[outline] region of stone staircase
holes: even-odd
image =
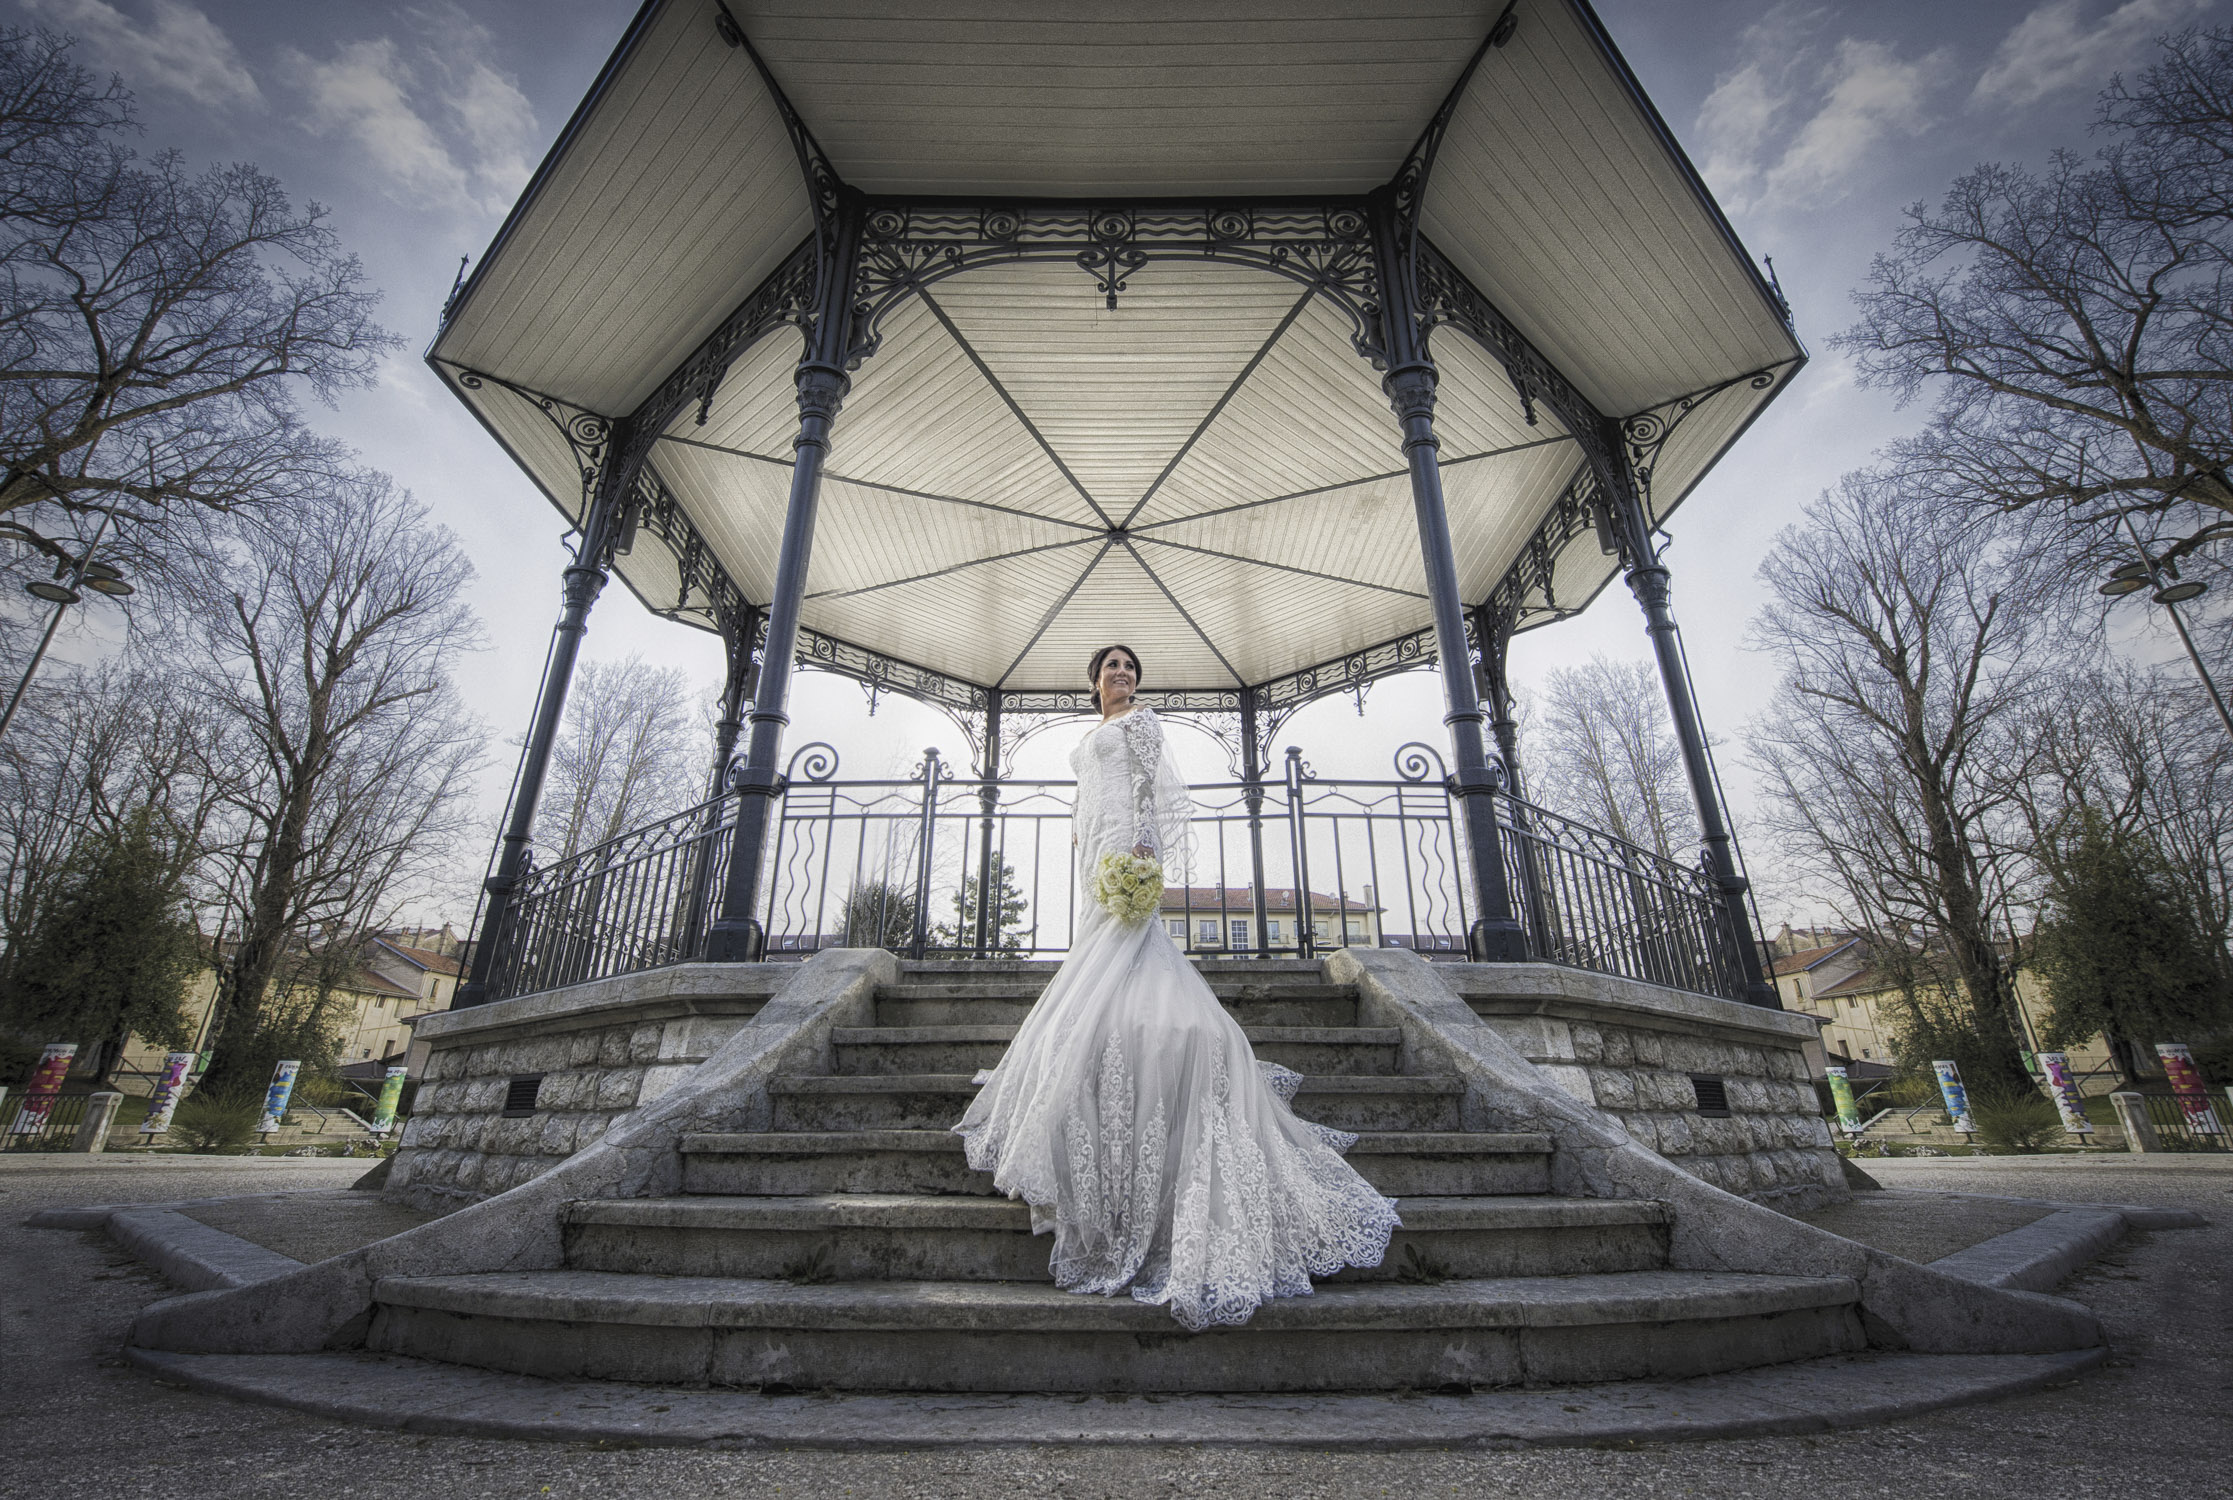
[[[1668,1269],[1671,1210],[1662,1202],[1552,1196],[1550,1136],[1484,1133],[1460,1127],[1461,1080],[1413,1069],[1397,1030],[1360,1026],[1357,995],[1304,961],[1211,961],[1204,971],[1260,1056],[1306,1074],[1294,1106],[1304,1117],[1362,1134],[1349,1159],[1370,1182],[1396,1199],[1404,1221],[1382,1266],[1346,1271],[1309,1296],[1267,1304],[1246,1327],[1188,1335],[1160,1308],[1056,1291],[1024,1205],[997,1196],[948,1131],[1055,968],[1050,962],[910,963],[876,993],[874,1025],[832,1031],[826,1071],[770,1079],[770,1130],[683,1136],[679,1195],[573,1201],[564,1208],[562,1269],[380,1279],[370,1348],[541,1376],[756,1388],[1003,1392],[1438,1390],[1688,1376],[1862,1349],[1865,1345],[1853,1279]]]

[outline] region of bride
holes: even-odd
[[[1288,1105],[1301,1076],[1255,1058],[1245,1036],[1155,917],[1127,925],[1090,899],[1078,920],[1072,950],[956,1127],[972,1167],[992,1172],[997,1188],[1030,1204],[1033,1232],[1053,1234],[1053,1279],[1063,1288],[1164,1305],[1188,1329],[1245,1322],[1268,1298],[1310,1294],[1310,1276],[1379,1263],[1398,1220],[1393,1206],[1341,1159],[1356,1137],[1297,1119]],[[1110,852],[1158,857],[1173,883],[1183,878],[1189,809],[1186,789],[1166,754],[1157,716],[1131,700],[1142,673],[1136,652],[1116,644],[1096,652],[1088,672],[1103,719],[1073,752],[1080,889]]]

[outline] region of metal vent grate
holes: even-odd
[[[533,1114],[536,1109],[538,1093],[543,1074],[512,1077],[508,1085],[502,1113],[506,1117],[519,1117]]]
[[[1692,1075],[1691,1080],[1695,1093],[1697,1113],[1703,1116],[1724,1117],[1731,1115],[1724,1079],[1714,1076]]]

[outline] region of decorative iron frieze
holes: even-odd
[[[1072,262],[1085,272],[1113,309],[1135,273],[1156,261],[1199,261],[1256,267],[1314,289],[1345,314],[1360,353],[1374,352],[1377,295],[1364,199],[1334,199],[1312,203],[1127,202],[1102,205],[1081,202],[1008,200],[975,203],[874,197],[867,199],[848,368],[876,351],[885,317],[915,293],[955,274],[998,264]]]

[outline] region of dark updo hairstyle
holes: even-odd
[[[1102,707],[1098,687],[1098,679],[1100,668],[1112,652],[1122,651],[1129,657],[1135,668],[1135,690],[1144,678],[1144,667],[1138,653],[1128,646],[1117,643],[1103,647],[1094,654],[1089,665],[1088,676],[1091,700],[1097,710]]]

